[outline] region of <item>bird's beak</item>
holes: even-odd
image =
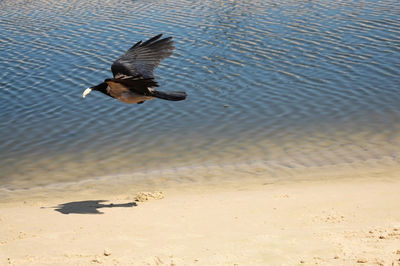
[[[93,90],[90,88],[88,88],[83,92],[82,97],[84,98]]]

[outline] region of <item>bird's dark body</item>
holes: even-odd
[[[89,92],[84,92],[83,97],[92,90],[96,90],[125,103],[143,103],[144,101],[156,98],[173,101],[178,101],[186,99],[186,92],[167,92],[159,91],[154,88],[159,86],[154,78],[154,70],[163,59],[171,55],[175,47],[171,37],[160,39],[162,35],[160,34],[143,43],[140,41],[134,45],[123,55],[112,64],[111,68],[114,78],[108,79],[96,86],[89,88]]]

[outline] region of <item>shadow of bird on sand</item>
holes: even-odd
[[[131,207],[136,206],[138,205],[134,202],[125,203],[121,204],[112,204],[114,203],[107,204],[103,204],[103,202],[108,202],[105,200],[90,200],[86,201],[82,201],[70,202],[62,204],[57,205],[59,206],[54,207],[56,212],[57,211],[63,214],[69,214],[73,213],[78,214],[103,214],[103,212],[99,211],[100,208],[104,208],[127,207]]]

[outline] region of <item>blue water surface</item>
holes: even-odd
[[[294,165],[310,166],[331,165],[386,157],[398,159],[400,144],[400,1],[187,1],[181,0],[145,1],[137,0],[57,1],[43,0],[33,1],[0,1],[0,131],[0,188],[10,189],[27,188],[55,183],[72,182],[100,176],[196,165],[226,165],[256,161],[281,163],[290,167]],[[189,97],[184,102],[149,101],[141,105],[127,105],[95,92],[82,100],[82,90],[111,76],[110,65],[134,43],[160,33],[174,37],[176,50],[173,56],[164,60],[154,73],[162,89],[187,91]]]

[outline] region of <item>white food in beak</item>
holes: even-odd
[[[82,97],[84,98],[93,90],[90,88],[88,88],[83,92]]]

